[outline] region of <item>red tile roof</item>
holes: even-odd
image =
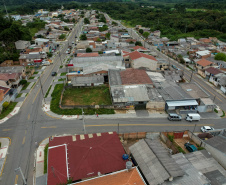
[[[10,79],[15,79],[19,77],[19,74],[17,73],[0,73],[0,80],[6,81]]]
[[[0,86],[0,90],[2,90],[5,95],[10,89],[9,87],[8,87]]]
[[[140,46],[136,46],[132,48],[135,50],[139,50],[137,49],[144,50],[148,50],[144,47]]]
[[[125,162],[122,158],[122,156],[125,152],[123,147],[116,132],[111,133],[107,133],[79,135],[74,136],[54,137],[49,143],[49,147],[65,144],[67,145],[67,149],[68,167],[70,178],[73,178],[74,182],[76,180],[93,177],[98,175],[98,171],[99,173],[104,174],[120,170],[125,169]],[[62,159],[59,157],[54,157],[59,155],[56,152],[55,155],[52,155],[50,161],[52,160],[54,162],[48,164],[48,169],[51,165],[55,168],[64,161],[64,153],[61,153]],[[52,183],[47,185],[53,185]],[[57,182],[60,183],[60,181]]]
[[[147,74],[145,70],[135,69],[130,68],[132,69],[127,69],[123,71],[120,72],[121,79],[122,83],[122,85],[143,84],[153,84],[152,80],[150,78]]]
[[[224,73],[222,71],[217,68],[211,67],[208,68],[204,71],[206,71],[211,74],[215,75],[220,73]]]
[[[97,57],[100,55],[97,53],[79,53],[78,52],[77,57]]]
[[[204,67],[208,66],[214,63],[207,60],[204,58],[203,58],[196,63]]]
[[[132,60],[136,60],[136,59],[144,57],[145,58],[157,61],[154,57],[140,52],[136,51],[133,52],[125,55],[123,56],[128,56],[129,55]]]
[[[48,152],[48,173],[47,184],[50,185],[56,185],[62,183],[67,183],[68,176],[67,173],[68,166],[66,160],[67,153],[66,152],[66,144],[62,144],[64,145],[54,146],[53,148],[49,147]]]
[[[81,185],[145,185],[144,180],[143,182],[142,178],[139,173],[137,168],[134,168],[128,171],[126,170],[120,172],[112,173],[114,174],[109,174],[105,176],[102,176],[98,178],[92,179],[78,183],[76,184]]]

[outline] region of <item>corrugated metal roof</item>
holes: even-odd
[[[120,170],[125,169],[126,165],[126,161],[122,160],[122,156],[125,152],[123,147],[116,132],[109,133],[104,133],[90,134],[70,136],[54,137],[49,143],[49,147],[63,144],[67,144],[67,155],[68,161],[69,177],[73,178],[74,182],[76,180],[93,177],[98,175],[98,171],[99,173],[104,174]],[[51,160],[53,160],[52,166],[58,166],[64,158],[54,158],[59,154],[55,153],[51,156]],[[61,152],[60,156],[64,157],[62,153]]]
[[[140,140],[140,141],[136,143],[129,148],[132,154],[139,166],[146,179],[150,185],[157,185],[162,183],[166,180],[169,179],[170,175],[169,174],[162,165],[156,156],[149,147],[145,141],[146,140]]]
[[[206,140],[205,139],[205,143],[206,143],[217,149],[226,154],[226,137],[219,135],[217,136],[216,136],[210,139]]]
[[[169,174],[173,177],[183,176],[184,174],[184,172],[183,171],[171,156],[167,150],[161,144],[159,140],[155,140],[145,139],[148,145],[159,160],[161,163],[165,168]]]
[[[172,107],[179,106],[191,106],[198,105],[197,101],[195,100],[186,100],[182,101],[174,101],[166,102],[169,107],[171,107],[174,106]]]

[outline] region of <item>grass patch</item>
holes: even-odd
[[[171,142],[174,142],[174,135],[168,135],[170,134],[167,135],[168,137]]]
[[[201,150],[206,149],[203,147],[199,147],[196,149]]]
[[[48,173],[47,172],[47,164],[48,154],[48,150],[49,144],[47,144],[44,149],[44,174]]]
[[[64,92],[62,101],[62,105],[110,105],[112,104],[110,96],[109,88],[105,86],[99,86],[101,87],[82,88],[70,88],[65,90]]]
[[[23,86],[22,90],[24,90],[28,87],[31,82],[28,82]]]
[[[186,152],[179,146],[177,146],[178,151],[184,154],[186,154]]]
[[[223,113],[221,117],[225,117],[225,113],[223,109],[222,112]]]
[[[29,30],[31,34],[32,37],[35,36],[35,32],[36,34],[39,30],[36,28],[30,28]]]
[[[82,114],[82,110],[80,109],[61,109],[59,106],[60,99],[62,90],[63,90],[64,84],[56,84],[53,93],[51,95],[52,98],[50,106],[50,110],[55,113],[57,114],[64,115],[80,115]],[[100,115],[103,114],[114,114],[114,110],[112,109],[84,109],[84,114],[89,115],[94,115],[95,113],[95,112]]]
[[[213,110],[215,111],[213,112],[218,113],[218,110],[216,109]]]
[[[34,83],[31,88],[32,89],[35,85],[37,83]]]
[[[61,68],[63,68],[62,64],[60,67]]]
[[[38,74],[40,72],[37,71],[32,74]]]
[[[22,93],[19,93],[16,98],[17,98],[21,97]]]
[[[47,97],[52,86],[51,84],[47,91],[45,95],[45,99]]]
[[[9,106],[6,108],[4,109],[3,107],[1,114],[0,115],[0,119],[1,119],[5,118],[8,114],[12,112],[15,107],[17,103],[18,102],[10,102]]]
[[[36,77],[33,76],[28,79],[34,79]]]
[[[206,11],[202,9],[191,9],[187,8],[186,11],[189,12],[193,12],[202,11]]]
[[[196,71],[194,69],[187,65],[186,67],[192,70],[192,71]]]
[[[63,80],[65,79],[62,78],[58,79],[58,81],[65,81]]]
[[[67,72],[64,72],[59,75],[61,76],[66,76]]]

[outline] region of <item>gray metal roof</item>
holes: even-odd
[[[105,56],[103,57],[75,57],[72,62],[74,63],[79,62],[107,62],[112,61],[110,62],[117,61],[122,61],[123,59],[123,57],[121,56]]]
[[[186,154],[185,156],[192,164],[195,168],[204,174],[207,178],[210,177],[211,185],[216,184],[216,185],[221,184],[226,184],[226,172],[224,168],[205,150],[201,150],[201,151],[194,152]],[[217,183],[218,181],[219,179],[221,183]],[[215,175],[217,176],[214,176]]]
[[[109,78],[109,82],[110,86],[117,85],[121,85],[122,83],[120,74],[120,70],[117,70],[109,69],[109,76],[108,74]]]
[[[206,143],[217,149],[226,154],[226,137],[222,136],[223,135],[219,135],[217,136],[216,136],[207,140],[205,140],[205,144]]]
[[[156,156],[164,167],[169,174],[173,177],[183,176],[184,174],[184,172],[183,171],[171,156],[169,153],[169,151],[164,148],[160,142],[160,140],[155,140],[145,139],[146,142]]]
[[[171,181],[166,181],[161,185],[210,185],[210,181],[201,173],[190,163],[182,153],[177,153],[179,154],[172,155],[176,162],[182,169],[185,173],[185,175],[181,177],[178,177],[174,179],[170,182]]]
[[[169,179],[170,175],[169,174],[162,165],[156,156],[149,147],[147,143],[143,139],[141,140],[130,147],[129,148],[132,154],[139,166],[146,179],[150,185],[157,185],[162,183],[166,180]]]

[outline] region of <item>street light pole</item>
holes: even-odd
[[[21,174],[22,178],[24,182],[24,185],[27,185],[26,179],[25,178],[20,167],[16,169],[15,168],[15,172],[19,170]]]
[[[86,130],[85,125],[84,116],[83,107],[82,110],[82,115],[83,119],[82,117],[83,121],[84,134],[86,134]]]
[[[46,105],[45,98],[42,86],[41,79],[41,75],[39,79],[40,84],[43,97],[44,101],[44,102]]]

